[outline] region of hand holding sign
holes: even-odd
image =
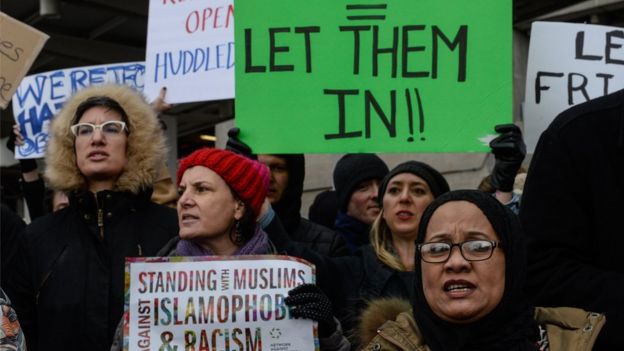
[[[287,297],[284,302],[290,307],[292,316],[296,318],[302,318],[314,320],[319,323],[319,337],[327,337],[333,334],[337,328],[337,324],[333,315],[331,302],[328,297],[320,288],[313,284],[303,284],[289,291]]]
[[[505,192],[512,192],[515,177],[526,155],[526,148],[520,128],[513,124],[505,124],[495,126],[495,131],[502,134],[492,140],[489,144],[495,157],[496,161],[491,177],[492,186],[496,189]]]

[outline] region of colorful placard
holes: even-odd
[[[111,64],[80,67],[51,71],[28,76],[23,79],[13,97],[13,112],[16,121],[19,125],[25,144],[15,149],[15,158],[18,159],[43,157],[47,146],[49,125],[54,116],[59,112],[66,100],[78,90],[88,86],[109,83],[125,84],[134,88],[139,91],[143,90],[144,85],[145,65],[141,62]]]
[[[48,35],[39,31],[0,12],[0,106],[2,109],[6,108],[21,81],[24,77],[49,37]]]
[[[558,114],[574,105],[611,93],[624,88],[624,28],[584,24],[547,22],[534,22],[532,26],[527,68],[524,113],[524,127],[527,150],[533,152],[541,134]]]
[[[151,99],[155,99],[163,86],[167,86],[167,101],[173,103],[229,99],[234,98],[234,7],[231,0],[208,0],[190,1],[168,0],[151,0],[149,7],[148,29],[146,53],[146,85],[144,93]]]
[[[303,319],[293,319],[284,300],[290,290],[304,283],[314,283],[314,266],[293,256],[259,256],[128,258],[126,262],[126,303],[124,319],[124,350],[202,350],[309,351],[318,350],[317,330],[314,321]]]
[[[259,153],[400,152],[459,152],[488,151],[486,140],[493,133],[494,125],[511,121],[512,81],[512,2],[508,0],[432,0],[412,1],[266,0],[237,2],[236,43],[236,125],[241,128],[241,138]]]

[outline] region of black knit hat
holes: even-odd
[[[333,172],[334,185],[337,197],[339,211],[345,211],[350,200],[350,198],[356,187],[359,183],[372,179],[377,179],[381,180],[388,172],[388,167],[376,154],[347,154],[338,161]]]
[[[427,164],[417,161],[408,161],[398,165],[389,172],[384,178],[379,188],[378,198],[381,204],[388,184],[392,178],[401,173],[411,173],[425,180],[429,187],[434,197],[435,198],[449,191],[450,189],[448,184],[443,175]]]

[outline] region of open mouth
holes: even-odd
[[[181,221],[183,224],[188,222],[192,222],[198,220],[199,218],[198,216],[190,214],[182,214],[181,217]]]
[[[396,213],[397,217],[402,220],[407,220],[413,217],[414,215],[412,212],[408,211],[400,211]]]
[[[476,287],[473,283],[466,281],[458,281],[454,280],[456,281],[449,281],[444,284],[443,288],[445,292],[448,292],[454,294],[463,294],[468,293],[474,290]]]

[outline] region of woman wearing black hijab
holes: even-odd
[[[391,304],[396,311],[397,302],[376,302],[363,314],[362,337],[367,350],[551,350],[590,350],[605,320],[603,315],[570,308],[536,309],[530,306],[523,292],[526,267],[523,235],[517,217],[487,193],[471,190],[460,190],[447,193],[434,200],[425,211],[420,223],[417,240],[415,297],[412,306],[413,312],[405,312],[375,328],[368,319],[377,316]]]

